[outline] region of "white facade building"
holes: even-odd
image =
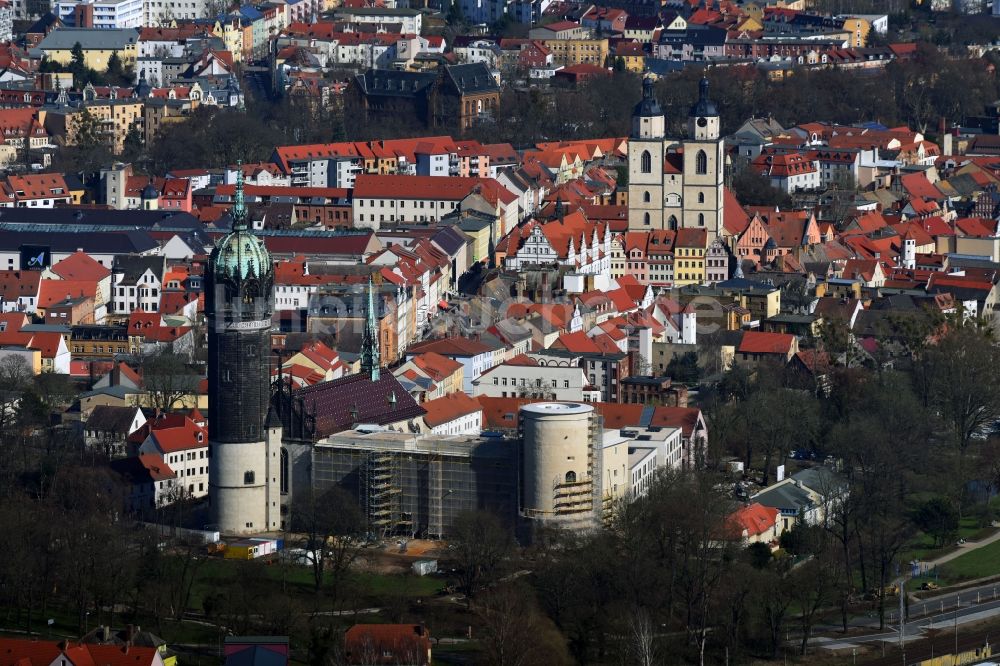
[[[175,484],[188,496],[196,498],[205,497],[208,493],[209,460],[208,455],[208,437],[207,428],[198,426],[193,428],[191,422],[186,419],[185,426],[153,430],[139,448],[139,454],[154,454],[162,456],[163,460],[176,474]]]
[[[66,26],[84,27],[75,25],[74,18],[75,8],[79,5],[91,5],[93,9],[93,28],[102,29],[117,29],[138,28],[143,26],[144,18],[144,0],[92,0],[68,1],[64,0],[56,3],[55,12]]]
[[[485,372],[477,379],[473,380],[474,395],[493,397],[533,397],[561,401],[580,401],[589,402],[595,400],[596,392],[586,390],[588,385],[584,371],[579,366],[567,367],[556,367],[531,364],[504,363],[496,366]]]

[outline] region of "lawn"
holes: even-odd
[[[968,580],[1000,575],[1000,540],[971,551],[941,566],[941,578],[947,581],[957,581]]]
[[[933,538],[929,535],[919,532],[903,551],[901,559],[902,562],[909,562],[913,560],[919,560],[923,561],[932,560],[947,554],[955,550],[957,545],[952,541],[942,546],[935,546]],[[964,539],[968,541],[976,541],[989,536],[996,532],[997,528],[989,527],[981,527],[975,517],[966,517],[961,520],[957,539]]]

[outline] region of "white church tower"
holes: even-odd
[[[723,232],[724,144],[720,136],[720,120],[716,104],[708,98],[709,84],[707,78],[701,78],[699,99],[690,112],[688,122],[688,139],[683,142],[684,155],[683,184],[683,228],[706,228],[708,245]]]
[[[629,228],[633,230],[663,229],[663,170],[665,146],[665,117],[653,93],[653,81],[648,77],[643,80],[643,97],[633,111],[628,163],[629,173]]]

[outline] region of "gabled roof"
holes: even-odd
[[[51,266],[49,270],[64,280],[76,280],[99,281],[110,275],[111,271],[83,251],[77,251]]]
[[[80,644],[71,642],[63,642],[5,638],[0,638],[0,666],[49,666],[57,661],[61,655],[73,666],[150,666],[155,663],[162,664],[162,660],[155,648],[132,646],[127,648],[111,645]]]
[[[96,298],[97,286],[95,281],[77,280],[42,280],[39,285],[39,291],[37,307],[43,309],[50,307],[65,300],[79,298]]]
[[[433,428],[471,414],[481,412],[483,408],[478,401],[462,392],[454,392],[443,397],[427,401],[421,405],[427,412],[424,416],[424,421],[428,427]]]
[[[774,527],[780,515],[780,510],[773,507],[766,507],[758,503],[753,503],[738,510],[730,515],[730,522],[740,535],[744,534],[748,537],[754,537],[765,533]]]
[[[197,425],[190,417],[181,415],[171,415],[170,419],[162,418],[149,421],[149,437],[153,439],[158,449],[164,453],[173,453],[208,447],[208,428]]]
[[[746,331],[737,349],[737,353],[770,354],[787,354],[791,351],[795,338],[791,334],[750,331]]]
[[[420,354],[428,352],[433,352],[448,357],[470,357],[492,352],[493,348],[480,341],[462,337],[443,338],[426,340],[412,344],[407,350],[407,354]]]
[[[414,419],[424,415],[425,411],[391,373],[386,370],[374,381],[363,372],[293,391],[293,400],[302,406],[306,413],[292,417],[285,412],[281,416],[287,432],[299,432],[305,421],[312,430],[311,436],[322,438],[348,429],[357,424],[368,423],[381,425]]]
[[[133,406],[117,406],[99,405],[94,408],[83,429],[89,431],[108,432],[118,434],[125,438],[129,433],[129,429],[136,415],[138,408]]]

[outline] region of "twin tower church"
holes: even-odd
[[[679,141],[666,138],[664,114],[653,94],[652,81],[648,78],[643,81],[643,97],[633,112],[631,136],[629,142],[629,229],[635,231],[649,230],[706,229],[708,245],[723,233],[724,175],[724,144],[720,136],[720,120],[716,104],[708,98],[708,79],[701,79],[699,99],[690,112],[688,120],[688,139]]]

